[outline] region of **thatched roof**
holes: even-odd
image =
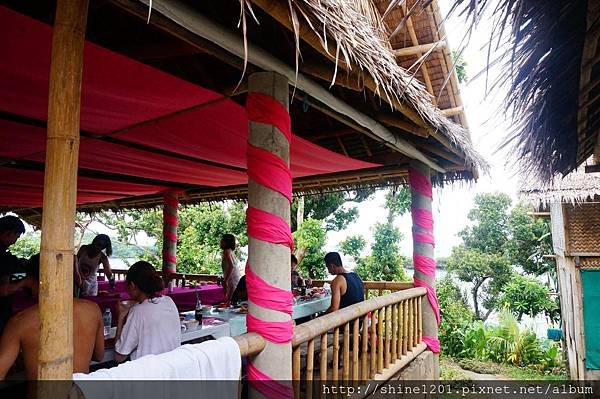
[[[316,36],[320,45],[327,55],[335,60],[336,72],[331,81],[335,82],[338,74],[352,74],[364,81],[364,85],[372,89],[385,101],[398,109],[412,109],[414,114],[423,120],[434,135],[440,134],[464,155],[465,166],[486,170],[489,166],[473,147],[470,137],[465,127],[456,123],[439,109],[435,104],[437,100],[432,94],[428,92],[423,81],[416,78],[413,72],[407,70],[400,65],[390,42],[390,26],[378,8],[383,2],[370,0],[307,0],[291,2],[287,17],[298,40],[306,40],[311,44],[310,36]],[[272,1],[251,1],[272,14],[275,8]],[[388,4],[390,12],[402,8],[395,1]],[[436,31],[439,35],[442,21],[435,21]],[[434,19],[433,5],[426,10],[431,14],[428,18]],[[453,72],[451,68],[447,69],[443,81]]]
[[[536,205],[543,205],[554,202],[579,203],[594,199],[596,196],[600,196],[600,173],[585,173],[584,167],[581,167],[563,178],[556,176],[550,185],[539,182],[522,182],[519,192],[520,197]]]
[[[508,93],[505,103],[508,111],[514,120],[514,130],[506,137],[506,144],[512,147],[520,161],[520,166],[525,175],[550,182],[556,174],[566,174],[573,170],[592,154],[600,125],[595,115],[599,106],[597,93],[600,76],[592,71],[598,59],[597,49],[600,3],[596,1],[576,0],[505,0],[493,4],[488,0],[454,0],[454,11],[467,16],[476,30],[477,22],[483,20],[487,14],[492,13],[493,26],[490,49],[502,48],[505,52],[498,62],[504,66],[500,78],[509,82]]]

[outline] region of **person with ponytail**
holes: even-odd
[[[77,254],[77,258],[81,281],[80,294],[83,296],[98,296],[98,290],[97,273],[101,263],[103,266],[104,273],[111,283],[112,287],[114,284],[114,276],[111,270],[108,259],[112,254],[112,244],[108,235],[104,234],[99,234],[93,239],[91,244],[81,246]]]
[[[158,354],[171,351],[181,345],[181,330],[178,309],[170,297],[162,295],[164,284],[160,274],[150,263],[143,261],[138,261],[129,268],[126,277],[126,289],[134,305],[126,306],[122,301],[118,309],[117,330],[115,338],[115,359],[120,363],[129,357],[133,360],[151,354]]]

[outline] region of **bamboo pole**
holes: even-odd
[[[37,376],[39,380],[71,380],[73,371],[73,296],[73,281],[74,229],[77,188],[77,173],[79,149],[81,83],[88,0],[75,1],[58,0],[52,36],[52,48],[49,81],[48,114],[42,224],[39,305],[40,331]]]
[[[423,297],[419,297],[418,300],[418,312],[417,310],[418,318],[417,324],[418,330],[418,336],[417,343],[422,342],[423,333],[422,324],[422,301]]]
[[[293,350],[292,363],[292,368],[293,372],[292,374],[294,394],[294,399],[299,399],[300,397],[301,368],[301,345],[299,345]]]
[[[337,381],[339,377],[339,348],[340,350],[339,343],[339,327],[335,327],[333,337],[333,352],[332,375],[332,380]]]
[[[343,372],[342,376],[344,383],[348,383],[350,376],[350,334],[349,323],[344,324],[343,341]]]
[[[314,360],[314,349],[315,343],[314,338],[308,342],[307,349],[306,373],[306,397],[310,399],[312,398],[313,390],[313,382]]]
[[[408,350],[408,300],[403,301],[403,318],[402,322],[403,328],[402,351],[403,355],[407,354]]]
[[[390,313],[391,311],[389,306],[384,308],[385,318],[385,331],[384,338],[385,336],[384,364],[384,368],[388,367],[390,363],[390,355],[391,323],[391,318]]]
[[[361,365],[361,378],[366,381],[369,377],[368,360],[369,353],[368,342],[368,322],[369,318],[366,314],[363,318],[362,334],[361,339],[362,337],[362,342]]]
[[[327,332],[321,335],[320,358],[320,377],[321,383],[325,383],[327,380],[327,345],[328,341],[327,336]]]
[[[282,289],[289,290],[290,284],[290,253],[288,247],[260,240],[249,236],[248,261],[255,273],[267,283]],[[292,376],[292,347],[291,343],[278,344],[267,341],[265,349],[253,359],[254,366],[275,380],[282,381],[290,380]],[[279,193],[261,185],[249,178],[248,185],[248,206],[262,210],[278,216],[289,224],[290,220],[290,205],[287,199]],[[283,134],[274,126],[262,123],[250,122],[248,141],[250,145],[267,151],[276,155],[289,164],[289,143]],[[289,90],[287,78],[272,72],[261,72],[249,75],[248,91],[265,94],[275,99],[287,110],[289,98]],[[290,321],[291,315],[262,307],[250,301],[249,306],[249,313],[261,320],[277,322]],[[250,390],[251,395],[258,394],[255,390]]]
[[[402,348],[403,346],[402,341],[403,343],[403,321],[402,317],[403,311],[403,303],[401,302],[397,304],[397,318],[398,327],[397,325],[398,330],[397,349],[397,354],[398,358],[401,358],[403,354]]]
[[[392,362],[396,361],[398,357],[397,347],[398,335],[398,307],[395,303],[392,307],[392,339],[391,348],[392,352],[391,354]]]
[[[353,336],[352,359],[352,377],[353,381],[359,381],[359,353],[360,349],[359,344],[359,319],[355,319],[353,326]]]
[[[412,298],[408,302],[408,340],[407,338],[408,346],[408,350],[411,350],[414,346],[414,303]]]
[[[377,372],[376,353],[377,355],[376,346],[376,342],[377,344],[376,337],[377,337],[376,330],[377,322],[376,313],[374,310],[371,315],[371,328],[370,339],[371,337],[370,344],[370,374],[369,378],[373,378],[373,377]]]
[[[383,369],[384,359],[383,353],[384,351],[383,325],[385,314],[380,308],[377,312],[378,323],[377,330],[378,339],[377,352],[377,373],[381,373]]]

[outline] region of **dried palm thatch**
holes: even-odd
[[[555,202],[574,203],[581,203],[589,200],[593,200],[596,196],[600,196],[600,173],[585,173],[584,167],[581,167],[564,177],[555,176],[550,184],[542,182],[522,181],[519,196],[535,205],[544,205]]]
[[[550,182],[559,173],[563,175],[576,168],[578,147],[577,123],[581,57],[586,34],[587,0],[502,0],[495,2],[488,0],[454,0],[453,12],[457,12],[471,20],[471,30],[476,29],[477,23],[490,13],[493,21],[489,49],[505,49],[499,58],[488,61],[488,68],[496,64],[501,64],[500,79],[509,84],[505,101],[506,112],[513,118],[513,128],[504,141],[504,146],[510,146],[519,158],[519,166],[524,177]]]
[[[300,20],[307,24],[318,37],[327,53],[335,62],[335,72],[332,79],[332,86],[341,63],[347,71],[356,68],[368,75],[374,80],[376,87],[375,92],[390,104],[399,103],[414,109],[425,123],[448,138],[452,144],[465,153],[465,165],[487,171],[488,165],[482,157],[473,148],[470,137],[463,127],[449,120],[433,103],[432,97],[415,77],[398,65],[392,50],[383,20],[372,0],[288,0],[290,17],[296,38],[297,59],[300,51]],[[249,0],[241,0],[242,10],[247,9],[251,10]]]

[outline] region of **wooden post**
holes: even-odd
[[[176,262],[177,240],[178,212],[178,198],[176,192],[169,191],[164,193],[163,216],[163,261],[162,268],[163,274],[166,278],[171,274],[176,273]]]
[[[285,290],[290,290],[290,251],[288,247],[263,241],[249,237],[248,260],[253,272],[269,284]],[[253,359],[254,366],[274,379],[280,381],[288,381],[292,379],[292,348],[291,343],[277,344],[267,341],[265,349]],[[290,204],[284,196],[249,179],[248,186],[248,206],[262,210],[278,216],[290,224]],[[283,134],[272,125],[250,122],[248,142],[255,147],[261,148],[275,154],[289,164],[289,143]],[[261,72],[250,75],[248,85],[249,91],[265,94],[274,98],[288,110],[289,93],[288,80],[284,76],[271,72]],[[278,322],[291,320],[291,315],[258,306],[250,301],[249,306],[249,313],[262,320]]]
[[[49,86],[47,136],[44,187],[41,247],[39,304],[40,332],[37,376],[39,380],[71,380],[73,371],[72,359],[73,355],[73,277],[74,231],[76,206],[80,119],[80,101],[84,43],[88,4],[87,0],[76,1],[58,0],[53,31]]]
[[[430,302],[427,300],[422,303],[422,334],[429,337],[438,338],[438,327],[436,318]],[[432,199],[414,190],[411,190],[412,204],[412,208],[422,209],[432,212]],[[417,242],[413,239],[413,253],[425,256],[434,260],[434,246],[429,243]],[[429,167],[418,161],[412,161],[410,167],[430,180],[431,171]],[[414,271],[414,277],[434,287],[435,287],[435,279],[421,272],[415,268]],[[434,362],[435,366],[434,373],[434,378],[439,380],[439,355],[434,353]],[[426,231],[413,223],[413,231],[417,233],[434,233]],[[408,344],[412,346],[412,341]]]

